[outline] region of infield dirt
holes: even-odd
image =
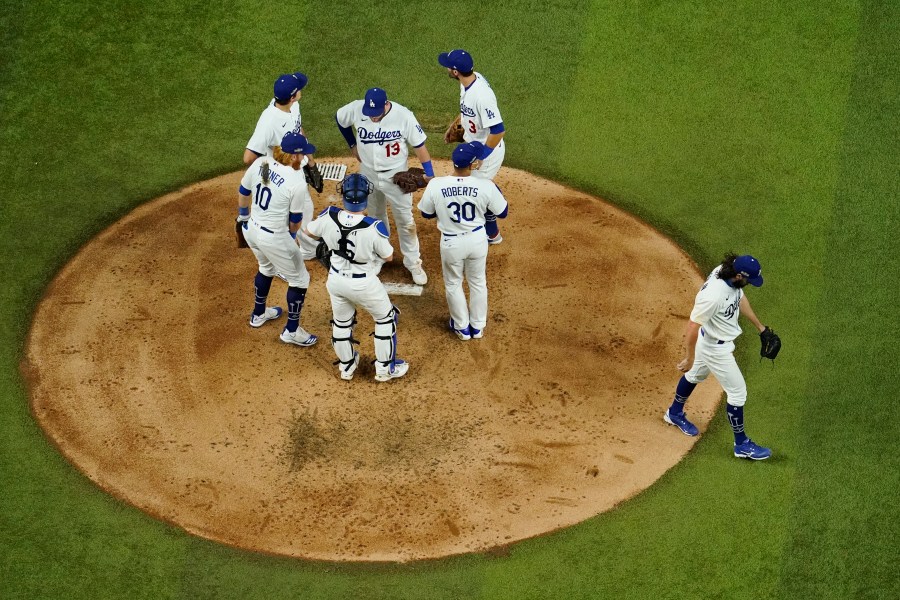
[[[301,323],[322,339],[312,348],[289,347],[278,340],[285,317],[257,329],[248,328],[256,263],[250,251],[235,248],[232,230],[240,172],[197,184],[143,205],[91,241],[60,272],[37,309],[22,368],[29,383],[33,415],[67,459],[107,492],[191,533],[242,548],[297,557],[342,561],[406,561],[491,549],[583,521],[641,492],[681,459],[695,442],[661,421],[677,379],[683,327],[702,277],[678,246],[633,217],[593,197],[505,166],[496,180],[511,203],[502,245],[491,247],[488,259],[489,319],[484,339],[461,342],[445,328],[448,316],[440,269],[439,238],[433,222],[417,219],[428,283],[421,296],[400,296],[399,355],[412,364],[408,376],[385,384],[373,381],[372,320],[362,312],[355,332],[363,358],[353,382],[339,380],[330,343],[330,309],[322,266],[307,262],[312,278]],[[695,390],[689,413],[704,432],[722,392],[712,380]],[[398,253],[382,272],[382,281],[412,283]],[[268,304],[284,306],[285,283],[274,281]],[[313,197],[317,210],[339,199],[329,188]],[[438,173],[449,173],[449,163],[438,161]]]

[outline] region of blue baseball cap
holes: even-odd
[[[467,143],[459,144],[452,153],[452,159],[454,166],[459,169],[469,167],[476,159],[480,159],[484,151],[484,145],[480,142],[475,141]]]
[[[316,152],[316,147],[308,142],[307,138],[301,134],[293,132],[287,132],[283,138],[281,144],[281,150],[289,154],[312,154]]]
[[[364,104],[362,108],[362,112],[365,116],[372,117],[378,117],[384,113],[387,101],[387,96],[386,91],[378,87],[367,90],[365,95]]]
[[[734,262],[734,267],[737,272],[745,276],[750,284],[756,287],[760,287],[763,283],[763,278],[761,274],[761,266],[757,259],[749,255],[743,255],[737,257]]]
[[[286,74],[279,77],[274,84],[274,97],[280,101],[287,101],[297,92],[303,89],[306,85],[308,81],[308,77],[302,73],[298,72],[293,74]]]
[[[455,49],[447,53],[442,53],[438,55],[438,63],[447,68],[456,70],[467,73],[473,71],[473,60],[471,56],[467,51],[460,49]]]

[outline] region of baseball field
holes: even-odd
[[[897,44],[900,8],[893,2],[508,2],[455,7],[434,3],[309,2],[277,7],[237,0],[212,9],[208,4],[164,0],[151,4],[3,1],[0,13],[0,162],[11,179],[2,192],[3,263],[0,401],[0,598],[747,598],[900,598],[898,420],[891,410],[898,394],[898,320],[890,310],[900,279],[896,228],[900,214],[900,63]],[[367,564],[304,560],[244,551],[189,534],[105,493],[61,455],[32,415],[28,381],[21,368],[35,311],[55,277],[80,248],[142,204],[195,183],[241,170],[240,156],[277,75],[300,70],[311,77],[302,99],[303,125],[323,156],[347,154],[333,112],[377,84],[414,111],[428,134],[431,154],[446,159],[450,149],[438,140],[457,107],[457,89],[436,61],[438,52],[466,48],[497,93],[507,130],[506,164],[608,200],[672,239],[706,272],[728,251],[754,254],[762,263],[767,283],[749,294],[757,314],[780,334],[785,346],[774,366],[759,362],[757,337],[747,327],[736,352],[749,388],[746,426],[756,441],[773,448],[773,458],[759,463],[732,458],[731,435],[722,404],[695,446],[651,487],[613,509],[575,525],[494,551],[426,561]],[[532,259],[535,269],[550,269],[567,256],[552,247]],[[595,228],[577,208],[561,205],[554,218]],[[646,397],[647,411],[663,413],[670,397]],[[228,235],[232,222],[196,225]],[[510,221],[525,223],[530,216],[511,207]],[[663,366],[678,380],[675,354]]]

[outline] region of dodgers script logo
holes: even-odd
[[[734,317],[737,312],[740,302],[741,298],[741,294],[739,292],[734,301],[729,305],[725,309],[724,313],[726,320]]]
[[[395,142],[402,139],[402,133],[398,130],[390,131],[386,131],[379,129],[375,131],[370,131],[362,127],[357,127],[357,134],[360,142],[365,143],[376,143],[383,145],[386,143]]]
[[[460,103],[460,111],[463,116],[472,117],[476,117],[477,115],[474,109],[467,107],[464,103]]]

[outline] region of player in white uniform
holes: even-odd
[[[274,98],[260,116],[253,134],[247,144],[243,158],[245,164],[250,164],[260,156],[272,156],[272,148],[278,146],[286,133],[291,132],[303,134],[299,101],[302,95],[301,91],[309,81],[305,74],[298,72],[280,76],[273,85]],[[305,261],[315,258],[316,243],[305,234],[305,228],[315,215],[311,211],[304,216],[304,223],[296,237]],[[313,156],[304,156],[301,167],[307,164],[315,165]]]
[[[426,135],[411,111],[398,103],[388,101],[386,92],[379,88],[370,88],[365,95],[365,99],[352,102],[340,108],[336,115],[337,125],[354,155],[361,163],[360,171],[374,186],[374,194],[369,201],[371,214],[382,221],[390,232],[386,203],[390,204],[396,226],[404,265],[410,272],[416,285],[427,284],[427,275],[422,267],[420,247],[412,212],[412,194],[405,193],[392,180],[393,175],[408,168],[408,144],[412,146],[428,177],[433,177],[434,173],[430,155],[425,145]]]
[[[486,213],[490,212],[503,219],[508,214],[508,205],[502,193],[492,181],[474,176],[470,166],[483,152],[483,145],[479,142],[459,144],[452,154],[454,173],[450,176],[437,177],[429,181],[418,207],[424,218],[435,218],[442,237],[440,248],[445,289],[450,315],[449,328],[462,340],[481,338],[487,321],[488,295],[486,276],[486,261],[488,250],[488,241],[484,229]],[[468,308],[462,285],[464,277],[468,282],[470,298]]]
[[[248,165],[261,156],[267,155],[271,156],[271,148],[278,146],[286,133],[291,132],[303,134],[299,104],[302,90],[308,82],[307,76],[299,72],[292,74],[282,75],[274,83],[274,98],[262,112],[259,118],[253,134],[247,144],[243,157],[243,162]]]
[[[370,313],[375,323],[374,341],[376,360],[376,381],[382,382],[401,377],[407,373],[410,365],[396,356],[398,311],[392,304],[385,289],[377,275],[382,263],[392,258],[393,251],[387,229],[383,222],[365,215],[368,197],[374,187],[363,174],[350,174],[337,187],[343,198],[343,210],[333,206],[323,211],[309,226],[309,234],[323,239],[331,254],[331,265],[326,286],[330,295],[333,314],[332,344],[338,359],[340,377],[345,380],[352,379],[360,360],[359,353],[353,349],[353,329],[356,322],[356,308],[361,307]]]
[[[238,199],[238,220],[243,222],[245,239],[256,257],[259,265],[255,280],[255,304],[249,321],[252,327],[260,327],[269,320],[276,319],[283,313],[281,307],[265,307],[273,276],[278,273],[286,279],[289,285],[287,292],[288,320],[280,338],[283,342],[303,346],[312,346],[318,339],[298,325],[310,279],[295,238],[301,226],[304,212],[311,212],[313,208],[305,177],[300,165],[305,156],[316,151],[301,133],[288,132],[272,151],[273,157],[261,156],[252,163],[241,180]]]
[[[463,49],[456,49],[446,53],[441,53],[438,57],[438,63],[447,68],[449,77],[458,81],[460,85],[460,108],[459,123],[463,129],[465,142],[479,141],[484,145],[484,151],[473,166],[472,176],[493,179],[501,167],[505,154],[505,129],[495,94],[484,76],[473,70],[474,64],[471,55]],[[488,212],[485,225],[490,244],[499,244],[503,241],[494,215]]]
[[[685,374],[678,383],[673,403],[664,415],[665,422],[677,426],[685,435],[696,436],[700,431],[685,417],[684,406],[693,389],[712,372],[727,394],[727,413],[735,438],[734,453],[736,457],[762,460],[771,456],[771,450],[755,444],[745,435],[743,410],[747,395],[746,384],[733,355],[734,341],[742,332],[738,319],[742,311],[761,334],[765,328],[753,311],[743,289],[748,283],[756,287],[763,285],[760,263],[752,256],[727,255],[721,264],[713,270],[697,295],[686,331],[685,356],[677,368]]]

